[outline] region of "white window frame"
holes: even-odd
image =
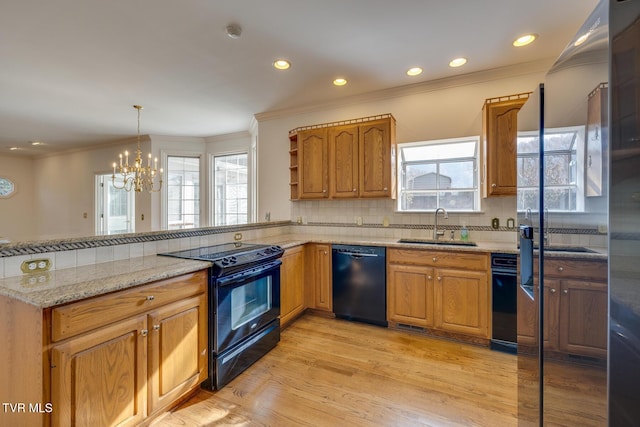
[[[573,210],[567,210],[549,209],[550,212],[565,213],[580,213],[585,212],[586,199],[585,192],[585,126],[569,126],[571,127],[549,128],[544,130],[545,134],[553,134],[571,132],[576,132],[575,148],[576,174],[576,182],[567,186],[576,188],[576,208]],[[530,132],[519,132],[518,137],[522,136],[527,137],[537,137],[540,133],[534,130]],[[518,194],[516,203],[518,212],[523,212],[528,209],[519,207],[519,196]],[[527,208],[536,213],[539,209],[539,202],[534,206]],[[539,152],[535,154],[522,156],[518,155],[517,158],[528,157],[538,157]],[[568,153],[574,150],[555,150],[564,153]],[[549,155],[550,151],[545,150],[545,155]],[[545,185],[545,189],[550,186]]]
[[[161,203],[161,212],[162,230],[168,230],[168,172],[168,157],[184,157],[199,158],[199,173],[200,177],[199,194],[199,224],[197,228],[207,226],[206,221],[206,217],[203,210],[206,205],[204,197],[206,193],[206,170],[203,166],[203,152],[183,151],[161,151],[161,156],[164,173],[163,174],[163,181]]]
[[[215,221],[216,212],[215,211],[215,201],[216,183],[215,179],[216,175],[215,170],[215,158],[220,157],[245,154],[247,157],[247,214],[246,223],[252,222],[254,217],[253,213],[253,189],[252,191],[253,181],[252,177],[254,176],[252,160],[251,149],[215,152],[209,155],[209,172],[211,187],[210,185],[209,198],[209,223],[214,226],[218,226]]]
[[[475,142],[475,156],[468,159],[473,159],[474,163],[473,179],[475,186],[468,190],[473,190],[476,209],[471,209],[458,210],[447,208],[449,212],[470,212],[474,213],[481,212],[480,181],[479,171],[480,157],[480,136],[470,136],[464,137],[402,143],[398,143],[396,148],[397,174],[397,181],[398,195],[396,203],[396,212],[403,213],[434,212],[436,209],[422,209],[402,210],[404,168],[401,149],[407,147],[429,145],[451,144],[465,142]],[[446,163],[447,159],[439,159],[437,163]]]

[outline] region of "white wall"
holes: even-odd
[[[0,155],[0,177],[7,178],[13,181],[16,185],[17,192],[9,198],[0,198],[0,240],[6,239],[11,241],[26,240],[32,240],[37,236],[37,232],[33,226],[35,221],[36,213],[33,202],[34,190],[33,161],[31,158],[25,158],[16,156],[4,155]]]
[[[397,120],[397,143],[475,135],[480,135],[482,124],[481,111],[485,99],[517,93],[533,91],[542,80],[550,62],[545,62],[480,73],[471,76],[461,77],[371,94],[334,106],[314,108],[304,112],[289,111],[260,114],[256,115],[259,129],[258,143],[259,185],[259,197],[258,216],[263,217],[265,212],[271,212],[271,218],[275,220],[291,219],[291,203],[289,199],[289,148],[288,131],[297,127],[381,114],[391,113]]]
[[[33,172],[35,185],[34,194],[34,207],[36,214],[37,238],[44,239],[90,236],[95,234],[95,175],[112,172],[112,163],[118,161],[118,155],[126,150],[131,153],[135,151],[136,145],[135,139],[127,139],[93,149],[86,149],[33,159]],[[150,197],[145,194],[137,194],[136,199],[136,232],[150,231]],[[150,144],[147,137],[142,137],[141,146],[143,154],[148,152]],[[145,214],[145,220],[141,221],[141,214]],[[130,162],[134,156],[130,154]]]

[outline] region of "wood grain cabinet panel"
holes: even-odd
[[[305,249],[306,255],[305,275],[307,284],[307,306],[314,309],[328,312],[332,312],[332,253],[330,244],[311,244]]]
[[[85,425],[96,426],[121,426],[138,425],[148,417],[168,408],[180,398],[196,388],[208,377],[207,331],[208,327],[206,286],[207,282],[207,271],[201,271],[139,287],[58,307],[52,310],[51,327],[52,331],[74,331],[73,336],[53,342],[50,349],[50,394],[54,410],[51,415],[52,425],[57,426]],[[92,309],[101,322],[98,328],[92,321],[83,333],[77,332],[82,329],[77,325]],[[150,290],[160,291],[158,299],[140,301],[137,297]],[[185,289],[201,291],[190,298],[179,298]],[[114,307],[113,318],[103,309],[110,304]],[[173,297],[165,296],[169,285],[176,291]],[[166,301],[162,304],[147,306],[146,302]],[[122,320],[122,313],[137,313]],[[141,313],[140,307],[148,309]],[[53,315],[57,310],[60,315]]]
[[[395,168],[393,164],[392,153],[395,148],[394,138],[392,137],[391,120],[383,120],[359,125],[359,132],[360,147],[359,166],[360,197],[390,197],[395,195],[392,189],[395,188]]]
[[[433,269],[419,266],[407,265],[389,264],[387,273],[388,277],[387,284],[387,318],[391,321],[399,323],[428,328],[434,326],[434,296]]]
[[[148,385],[149,399],[149,413],[154,413],[166,408],[182,395],[202,383],[207,377],[207,334],[206,329],[202,327],[207,321],[206,299],[204,294],[193,298],[168,305],[149,315],[150,332],[149,355],[149,364],[150,368]]]
[[[147,316],[141,315],[134,318],[119,322],[87,335],[79,336],[54,347],[51,354],[52,364],[51,398],[54,409],[51,414],[53,426],[131,426],[139,424],[147,415]]]
[[[517,114],[528,98],[529,93],[525,93],[497,98],[487,99],[483,107],[482,154],[483,167],[482,192],[483,197],[516,195],[517,189],[517,166],[516,162],[517,148]]]
[[[552,352],[606,359],[608,328],[608,300],[607,267],[606,261],[579,260],[551,258],[545,261],[544,306],[544,349]],[[518,292],[518,323],[517,327],[518,343],[527,346],[536,346],[538,342],[538,317],[536,301],[539,297],[539,290],[536,259],[534,263],[534,302],[519,287]]]
[[[387,250],[387,261],[388,317],[390,321],[477,338],[488,342],[490,321],[488,255],[476,253],[393,248]]]
[[[359,134],[357,125],[351,125],[347,126],[338,126],[328,128],[331,172],[330,178],[331,186],[331,192],[330,196],[334,198],[352,198],[360,196],[359,171]]]
[[[305,199],[344,198],[396,198],[395,119],[390,115],[386,115],[329,124],[324,124],[291,131],[289,135],[290,147],[290,196],[292,200]]]
[[[435,326],[443,330],[489,338],[488,325],[489,316],[488,307],[488,276],[486,272],[446,269],[436,269],[435,292],[436,312]]]
[[[328,149],[327,128],[323,129],[313,129],[301,131],[298,136],[298,159],[299,163],[298,174],[300,182],[299,189],[301,199],[320,199],[329,197],[329,187],[328,183],[329,173],[329,160]]]
[[[281,276],[281,296],[280,307],[281,315],[280,317],[281,327],[288,325],[292,320],[303,312],[306,307],[305,302],[305,288],[304,247],[300,246],[286,250],[282,257]]]

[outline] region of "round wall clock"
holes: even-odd
[[[16,189],[15,183],[9,179],[8,178],[0,177],[0,198],[5,198],[10,197],[15,193]]]

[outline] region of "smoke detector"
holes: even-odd
[[[226,32],[229,37],[234,39],[238,39],[241,35],[242,31],[242,28],[237,24],[229,24],[226,28]]]

